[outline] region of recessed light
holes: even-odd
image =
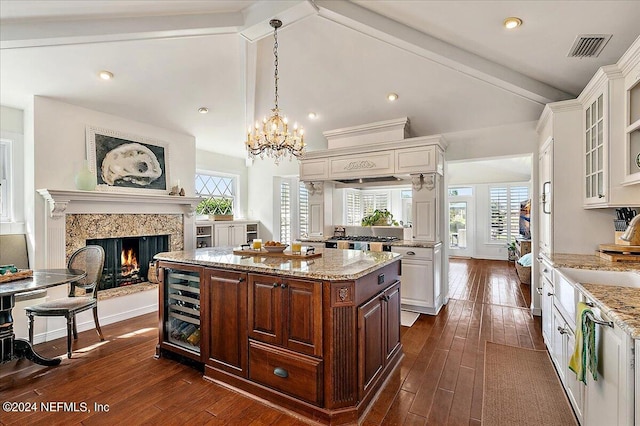
[[[387,99],[392,102],[397,100],[399,96],[395,93],[390,93],[387,95]]]
[[[317,114],[315,112],[311,112],[308,114],[308,118],[311,119],[315,119],[317,118]]]
[[[199,113],[203,114],[207,114],[209,112],[208,108],[204,107],[200,107],[198,110]]]
[[[522,21],[520,18],[516,17],[509,17],[504,20],[503,24],[506,29],[513,29],[518,27],[522,25]]]
[[[104,80],[110,80],[114,78],[114,74],[108,71],[104,70],[99,72],[99,77]]]

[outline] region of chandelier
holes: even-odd
[[[265,116],[261,123],[256,121],[254,128],[249,127],[247,136],[246,145],[249,158],[253,159],[259,155],[262,160],[266,156],[274,159],[277,165],[283,158],[287,158],[291,161],[293,157],[299,158],[303,155],[305,146],[303,138],[304,130],[295,123],[292,132],[290,132],[287,117],[282,115],[278,105],[278,48],[277,31],[282,25],[282,21],[273,18],[269,23],[274,29],[274,59],[275,71],[274,75],[275,87],[275,105],[269,118]]]

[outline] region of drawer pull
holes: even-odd
[[[407,253],[405,254],[410,255],[415,255],[415,252],[413,251],[407,251]]]
[[[286,369],[279,367],[278,367],[274,369],[273,374],[279,377],[283,378],[287,378],[288,376],[288,372]]]
[[[555,293],[547,292],[547,296],[553,296],[554,294]]]
[[[568,332],[567,330],[560,326],[558,326],[557,329],[560,334],[567,334]]]

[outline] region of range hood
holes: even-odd
[[[407,185],[422,174],[433,173],[443,174],[446,143],[441,135],[407,138],[409,121],[407,117],[398,119],[323,132],[328,142],[328,150],[307,152],[300,163],[300,180],[307,182],[315,182],[326,181],[335,182],[336,187],[356,187],[402,185]]]

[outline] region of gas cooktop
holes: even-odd
[[[352,241],[373,242],[392,242],[398,240],[398,237],[369,236],[337,236],[330,239],[335,241],[342,240]]]

